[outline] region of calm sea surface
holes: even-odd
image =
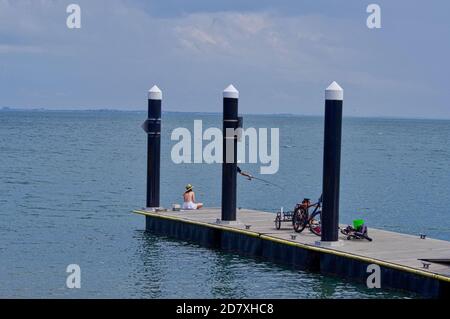
[[[171,297],[226,298],[331,298],[416,297],[393,291],[370,291],[363,286],[316,274],[298,271],[256,259],[247,258],[157,236],[144,232],[144,218],[130,213],[134,209],[145,205],[146,156],[146,136],[140,127],[147,114],[143,112],[84,111],[76,112],[12,112],[0,112],[0,297],[67,298],[84,297],[167,298]],[[431,237],[450,240],[450,170],[450,121],[439,120],[369,119],[344,118],[341,180],[341,222],[349,223],[356,218],[363,217],[369,226],[412,234],[425,233]],[[244,122],[246,127],[280,127],[280,168],[278,174],[261,176],[288,189],[284,191],[257,181],[238,180],[238,206],[273,211],[282,206],[289,210],[304,197],[318,198],[321,189],[323,118],[317,117],[247,115]],[[170,140],[171,131],[177,127],[193,128],[193,119],[202,119],[204,128],[221,125],[221,115],[169,113],[163,115],[161,201],[166,207],[179,202],[184,184],[191,183],[196,186],[198,199],[210,206],[220,206],[221,168],[219,164],[174,164],[170,158],[170,151],[175,142]],[[66,266],[73,263],[81,265],[82,289],[66,289]],[[244,164],[243,168],[257,175],[260,164]]]

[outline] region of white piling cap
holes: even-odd
[[[155,85],[149,90],[148,95],[148,99],[155,100],[162,100],[162,91],[158,88],[159,87]]]
[[[224,89],[223,93],[223,97],[226,98],[233,98],[238,99],[239,97],[239,91],[231,84],[226,88]]]
[[[334,81],[334,82],[331,83],[325,91],[325,99],[328,100],[343,100],[343,90],[339,85],[338,83]]]

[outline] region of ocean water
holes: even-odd
[[[265,261],[209,249],[144,232],[144,217],[131,214],[132,209],[145,206],[146,154],[146,136],[140,127],[146,116],[145,112],[85,111],[48,112],[0,111],[0,297],[101,298],[262,298],[405,298],[418,296],[396,291],[373,290],[335,278],[295,270]],[[369,119],[344,118],[341,181],[341,222],[349,223],[356,218],[363,217],[369,226],[412,234],[426,233],[431,237],[450,240],[450,220],[448,216],[450,204],[450,120]],[[238,206],[273,211],[282,206],[289,210],[304,197],[318,198],[321,190],[323,119],[319,117],[246,115],[244,122],[246,127],[280,127],[280,168],[277,174],[262,177],[287,188],[283,191],[258,181],[238,180]],[[191,183],[196,187],[198,199],[208,206],[220,206],[221,164],[174,164],[170,159],[171,148],[177,142],[169,140],[172,130],[177,127],[193,128],[193,119],[202,119],[204,128],[221,125],[221,116],[212,114],[167,113],[163,115],[161,193],[161,204],[167,207],[180,202],[184,184]],[[66,267],[70,264],[80,264],[82,289],[66,289]],[[244,169],[257,175],[260,164],[242,164]]]

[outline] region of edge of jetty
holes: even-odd
[[[239,210],[239,221],[235,223],[223,224],[219,222],[221,214],[220,208],[207,208],[195,211],[184,211],[152,212],[144,210],[135,210],[134,213],[146,216],[146,230],[161,235],[198,244],[202,246],[237,253],[291,266],[295,268],[339,277],[347,280],[365,284],[369,275],[367,266],[374,264],[380,266],[381,289],[392,289],[410,291],[425,297],[436,298],[448,298],[450,294],[450,266],[428,261],[428,268],[424,268],[424,260],[443,259],[450,251],[450,242],[391,232],[370,228],[370,235],[375,241],[343,240],[343,234],[336,246],[320,246],[320,238],[306,230],[299,234],[295,233],[290,224],[280,230],[275,230],[274,213],[243,209]]]

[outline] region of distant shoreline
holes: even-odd
[[[10,112],[34,112],[69,113],[109,113],[146,113],[146,110],[140,110],[132,109],[128,110],[120,109],[58,109],[36,108],[24,108],[2,107],[0,111],[5,113]],[[405,117],[395,116],[366,116],[344,115],[344,118],[374,119],[399,120],[419,120],[442,121],[450,121],[450,118]],[[263,116],[286,117],[286,116],[295,117],[314,117],[323,118],[323,115],[304,114],[284,113],[241,113],[242,115]],[[164,114],[186,114],[211,115],[222,115],[222,112],[201,112],[167,111],[163,111]]]

